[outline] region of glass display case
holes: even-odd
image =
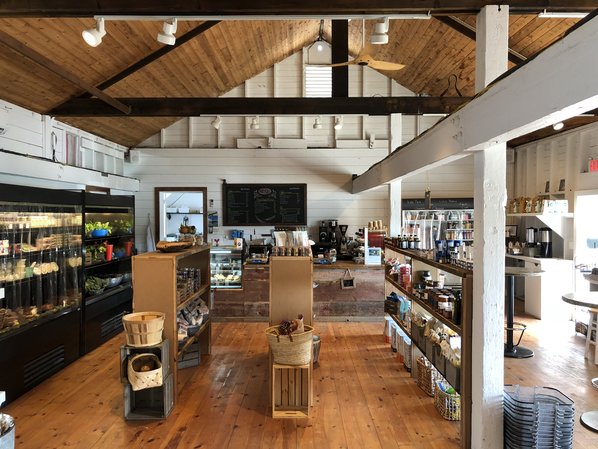
[[[82,242],[83,230],[82,222],[83,196],[82,191],[69,191],[0,184],[0,388],[6,391],[7,401],[11,401],[52,375],[77,358],[80,353],[80,336],[83,266]]]
[[[440,240],[453,241],[459,241],[464,244],[472,244],[474,237],[474,213],[473,209],[456,209],[452,210],[403,210],[403,237],[418,242],[420,249],[427,250],[435,248],[436,242]]]
[[[46,204],[31,202],[0,201],[0,336],[25,329],[29,324],[63,312],[79,308],[81,299],[82,236],[82,224],[81,205],[71,204]]]
[[[90,351],[122,330],[121,318],[127,312],[132,311],[131,262],[135,244],[134,231],[134,196],[108,195],[86,192],[83,213],[84,221],[84,297],[83,354]]]
[[[242,289],[243,262],[243,254],[242,250],[231,247],[212,247],[210,251],[211,255],[211,288]]]

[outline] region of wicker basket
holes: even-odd
[[[442,384],[444,388],[448,388],[449,384],[439,381],[435,381],[435,405],[440,414],[444,419],[452,421],[459,421],[461,418],[461,399],[459,393],[450,394],[446,393],[440,386]]]
[[[417,384],[427,395],[432,397],[435,396],[435,385],[436,381],[439,376],[437,371],[431,363],[423,357],[419,357],[417,360]]]
[[[149,353],[141,353],[133,356],[129,358],[128,362],[127,377],[134,391],[138,391],[144,389],[162,386],[163,380],[162,365],[157,355]]]
[[[124,315],[122,319],[126,334],[127,345],[135,347],[143,347],[152,346],[161,342],[165,316],[162,312],[139,312],[130,314]]]
[[[313,326],[304,325],[305,332],[301,333],[294,333],[290,335],[278,335],[278,325],[267,327],[266,332],[270,348],[272,352],[274,363],[288,365],[304,365],[310,363],[312,355],[313,333]]]

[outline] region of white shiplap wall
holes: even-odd
[[[136,207],[138,242],[144,247],[148,213],[154,224],[154,187],[208,187],[208,198],[215,201],[212,209],[218,212],[220,226],[222,222],[222,183],[224,178],[229,183],[307,183],[308,223],[312,237],[316,235],[315,228],[321,219],[337,218],[341,224],[349,224],[348,235],[352,235],[357,229],[373,219],[380,219],[388,224],[388,197],[386,185],[359,195],[350,194],[351,177],[353,173],[360,173],[385,156],[387,150],[342,149],[175,149],[163,150],[142,149],[133,151],[139,152],[139,162],[126,164],[126,174],[141,179],[140,190],[136,195]],[[246,235],[268,233],[270,228],[253,228],[244,228]],[[220,227],[212,237],[221,238],[226,236],[230,228]]]
[[[565,179],[565,198],[569,200],[571,211],[574,197],[573,192],[577,190],[587,190],[598,189],[598,173],[588,173],[588,158],[598,158],[598,124],[591,124],[567,132],[563,132],[555,136],[520,146],[515,149],[516,154],[515,171],[515,185],[513,191],[509,192],[509,198],[524,196],[531,197],[545,193],[546,181],[550,183],[550,193],[558,193],[559,184],[561,179]]]
[[[132,151],[139,156],[137,164],[126,164],[125,174],[141,179],[141,189],[137,197],[137,232],[145,236],[148,213],[154,219],[154,187],[198,186],[208,188],[208,198],[214,200],[214,208],[222,219],[221,185],[224,178],[230,183],[308,183],[308,223],[313,237],[319,220],[336,218],[343,224],[349,224],[349,235],[375,218],[389,222],[388,190],[386,186],[358,195],[350,194],[351,174],[360,174],[387,155],[390,132],[390,118],[386,116],[345,116],[343,129],[334,130],[334,116],[322,116],[322,129],[312,129],[317,110],[312,116],[260,116],[260,129],[250,129],[251,117],[223,116],[218,132],[211,125],[212,117],[195,117],[183,119],[149,139]],[[227,93],[222,97],[299,97],[303,95],[303,63],[307,56],[304,50],[295,54]],[[403,196],[411,198],[422,197],[429,186],[434,197],[472,197],[473,158],[465,158],[425,173],[403,180]],[[349,95],[354,96],[408,96],[414,94],[382,74],[367,67],[349,66]],[[401,122],[402,143],[406,143],[436,123],[441,117],[411,116],[403,115]],[[304,139],[307,149],[266,148],[268,138],[289,139]],[[222,238],[230,230],[220,227],[215,237]],[[374,149],[368,149],[369,138],[375,136]],[[267,233],[271,230],[255,228],[256,234]],[[248,149],[260,145],[265,149]],[[158,149],[163,141],[165,149]],[[252,228],[244,231],[254,234]]]

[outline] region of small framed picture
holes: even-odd
[[[505,233],[506,237],[515,237],[517,236],[518,226],[519,225],[505,225]]]
[[[565,179],[563,178],[564,179],[560,179],[559,183],[559,187],[558,191],[561,192],[565,191]]]
[[[545,188],[545,193],[549,193],[550,191],[550,181],[546,181]]]

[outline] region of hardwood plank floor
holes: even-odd
[[[309,419],[271,419],[270,414],[267,341],[263,333],[265,323],[213,323],[212,355],[202,359],[202,366],[179,371],[180,393],[175,407],[168,419],[157,421],[124,421],[123,416],[123,399],[118,367],[119,347],[125,342],[122,334],[74,363],[2,410],[16,417],[17,448],[55,448],[60,447],[111,448],[326,449],[459,448],[459,424],[443,420],[434,408],[433,400],[420,390],[384,342],[381,323],[316,322],[316,329],[322,340],[319,365],[314,370],[314,405]],[[570,322],[557,326],[531,319],[517,317],[529,325],[523,343],[536,351],[536,357],[520,360],[508,358],[505,362],[505,382],[555,387],[574,400],[578,414],[589,409],[598,409],[598,392],[591,388],[588,380],[598,376],[598,366],[583,359],[584,342],[581,336],[575,336]],[[598,448],[598,434],[589,431],[576,422],[574,448]]]

